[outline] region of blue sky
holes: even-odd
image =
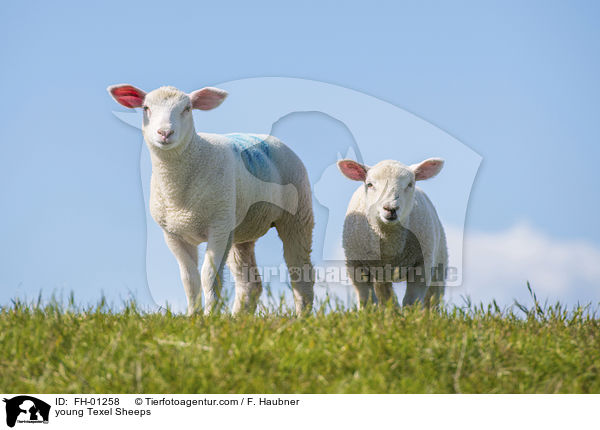
[[[539,271],[537,290],[570,303],[600,299],[594,280],[600,246],[598,177],[600,73],[600,6],[594,2],[399,2],[337,5],[323,1],[284,6],[279,2],[143,2],[95,4],[27,2],[1,4],[0,52],[2,56],[0,117],[4,119],[0,201],[3,222],[0,226],[0,303],[5,304],[14,296],[73,290],[77,296],[91,301],[103,291],[112,297],[147,294],[145,209],[140,179],[140,133],[111,114],[118,108],[104,90],[108,85],[127,81],[147,90],[170,83],[188,92],[206,85],[253,77],[273,76],[294,77],[326,82],[365,93],[409,111],[464,143],[484,157],[471,194],[466,224],[465,276],[472,279],[461,292],[483,299],[519,296],[521,279]],[[302,128],[283,120],[276,131],[289,137]],[[337,137],[346,133],[339,125],[322,125]],[[318,118],[303,118],[307,126],[320,127]],[[309,155],[304,160],[307,165],[318,161]],[[564,275],[560,288],[552,282]]]

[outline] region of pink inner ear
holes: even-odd
[[[432,160],[427,160],[423,162],[416,167],[414,171],[415,175],[415,180],[425,180],[437,175],[443,166],[443,161],[436,159],[430,159]]]
[[[215,108],[219,106],[224,100],[228,94],[226,91],[211,87],[207,87],[193,92],[189,95],[194,109],[206,110],[210,110]]]
[[[111,93],[117,102],[126,107],[130,108],[134,108],[141,107],[143,104],[146,93],[132,86],[122,86],[111,89]]]
[[[364,181],[366,178],[366,171],[365,167],[358,163],[354,161],[350,160],[343,160],[338,162],[338,166],[343,174],[350,179],[357,181]]]

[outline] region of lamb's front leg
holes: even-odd
[[[412,268],[407,275],[407,286],[402,305],[405,306],[409,306],[419,302],[421,306],[424,306],[425,298],[427,291],[427,279],[425,275],[425,267],[421,265]]]
[[[396,296],[393,290],[392,283],[390,282],[385,282],[375,281],[374,286],[375,294],[380,304],[385,305],[391,302],[395,306],[397,306],[397,301]]]
[[[201,285],[200,275],[198,269],[198,251],[197,247],[186,242],[178,237],[164,231],[165,240],[169,248],[176,258],[180,269],[180,274],[186,295],[188,304],[188,315],[195,313],[201,305],[200,287]]]
[[[207,246],[204,260],[201,271],[201,281],[204,293],[205,303],[205,314],[211,313],[214,309],[219,300],[220,290],[223,283],[223,269],[227,255],[231,247],[233,234],[231,230],[225,230],[209,231]]]

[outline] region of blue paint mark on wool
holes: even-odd
[[[224,135],[232,142],[233,150],[240,154],[242,160],[247,169],[256,177],[264,181],[272,181],[272,170],[270,158],[270,148],[268,143],[262,138],[254,135],[237,133],[233,133]]]

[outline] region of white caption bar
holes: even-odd
[[[162,395],[100,395],[6,394],[1,396],[5,401],[0,406],[0,428],[39,429],[35,424],[44,424],[41,428],[79,429],[162,428],[184,425],[191,428],[210,428],[279,429],[308,429],[326,428],[365,429],[383,426],[394,428],[449,428],[472,429],[541,428],[545,426],[569,428],[595,424],[600,395],[260,395]]]

